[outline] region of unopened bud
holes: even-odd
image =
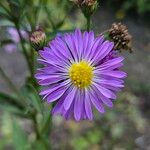
[[[31,34],[30,39],[30,41],[34,49],[37,51],[41,49],[45,46],[46,42],[46,34],[40,29],[37,30]]]

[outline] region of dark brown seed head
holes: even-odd
[[[132,52],[132,36],[129,34],[128,29],[124,24],[118,23],[113,23],[111,28],[110,28],[108,32],[109,34],[110,39],[115,43],[114,49],[117,50],[130,50],[128,51]]]
[[[83,13],[86,18],[91,16],[95,11],[98,7],[98,0],[70,0],[72,1],[81,9]]]
[[[87,6],[93,6],[97,0],[71,0],[80,7],[84,5]]]

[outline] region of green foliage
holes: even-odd
[[[4,93],[0,92],[0,109],[3,110],[7,111],[18,116],[22,117],[26,117],[25,112],[24,105],[23,107],[22,103],[19,102],[18,99],[17,100],[14,96],[10,96]]]
[[[13,138],[12,136],[14,148],[16,150],[30,150],[30,146],[28,141],[27,138],[26,134],[24,132],[20,126],[17,122],[17,120],[13,120]]]
[[[30,107],[35,109],[37,112],[41,113],[43,109],[43,107],[41,99],[38,94],[38,93],[34,87],[30,84],[26,85],[21,89],[21,91],[24,96],[25,98],[26,96],[28,106],[30,106]]]
[[[150,12],[150,1],[148,0],[121,0],[123,1],[117,0],[109,0],[108,3],[113,4],[113,6],[118,8],[118,9],[126,12],[131,10],[135,11],[139,14],[142,15]]]
[[[74,143],[74,146],[75,150],[86,150],[89,146],[89,144],[87,140],[83,137],[80,137],[75,139],[73,145]]]

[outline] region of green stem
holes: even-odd
[[[34,113],[32,118],[35,131],[36,136],[36,140],[39,141],[41,141],[42,142],[45,149],[46,150],[51,150],[51,144],[50,146],[49,142],[45,141],[47,140],[47,137],[43,136],[45,134],[41,132],[40,132],[38,128],[38,124],[36,116],[37,116],[37,112]]]
[[[87,30],[89,33],[90,29],[91,21],[91,16],[87,16],[89,17],[86,17],[87,21]]]
[[[36,117],[37,114],[35,114],[37,113],[33,114],[33,119],[32,117],[33,121],[34,127],[36,135],[36,139],[39,140],[41,136],[38,129],[38,123]]]
[[[32,77],[34,78],[34,73],[32,67],[33,64],[31,64],[30,59],[26,50],[25,46],[24,45],[24,41],[22,40],[24,40],[20,31],[19,26],[19,25],[15,23],[15,24],[18,34],[19,35],[22,48],[23,52],[24,55],[29,69],[31,76]]]
[[[48,137],[50,135],[51,135],[52,130],[53,126],[52,121],[52,114],[51,116],[48,112],[48,114],[46,114],[46,121],[44,118],[45,121],[40,133],[46,136],[44,136],[45,138]],[[47,143],[50,150],[52,149],[52,144],[50,140],[48,143]],[[51,110],[52,109],[53,109],[55,105],[55,102],[54,104],[53,102]],[[45,117],[44,114],[43,117]]]
[[[48,117],[44,124],[43,128],[41,129],[41,133],[44,133],[49,134],[50,131],[51,133],[52,125],[52,116],[50,115],[48,115]]]

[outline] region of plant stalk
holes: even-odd
[[[34,72],[32,68],[32,65],[34,64],[31,64],[30,59],[27,52],[25,47],[24,44],[23,38],[19,28],[19,25],[15,23],[15,24],[18,34],[19,35],[22,48],[23,52],[24,55],[29,69],[31,76],[32,77],[34,78]]]
[[[89,32],[90,31],[91,23],[91,16],[87,16],[89,17],[86,17],[87,23],[87,31]]]

